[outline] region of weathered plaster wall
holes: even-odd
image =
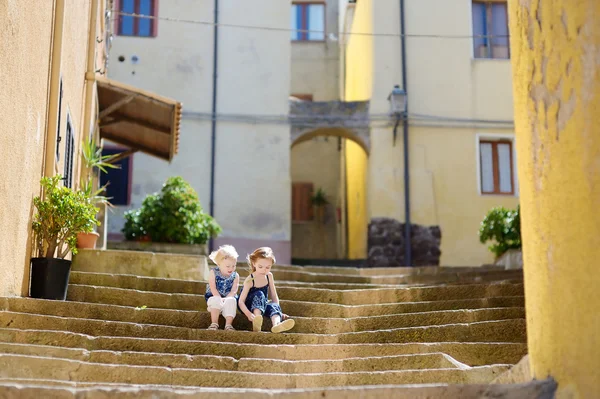
[[[0,2],[0,79],[3,94],[0,98],[0,152],[0,296],[26,294],[28,287],[28,274],[25,267],[30,255],[30,226],[34,196],[39,194],[39,183],[42,173],[46,119],[46,99],[48,87],[48,73],[53,9],[51,1],[40,4],[12,0]]]
[[[600,244],[600,120],[600,28],[598,24],[600,5],[596,0],[554,1],[526,0],[509,4],[512,37],[514,89],[522,206],[521,211],[529,358],[533,375],[537,378],[554,377],[558,383],[557,398],[588,398],[597,396],[600,389],[600,325],[598,289],[600,278],[597,267]]]
[[[33,197],[40,194],[39,181],[43,174],[43,165],[46,145],[56,148],[54,143],[46,143],[47,107],[50,73],[51,44],[53,32],[54,10],[52,1],[38,3],[9,0],[0,3],[0,82],[3,91],[0,97],[0,191],[0,285],[0,295],[27,295],[29,283],[29,259],[32,254],[30,228],[34,210]],[[84,103],[84,82],[90,11],[90,1],[67,0],[65,6],[65,22],[61,69],[63,80],[63,94],[60,133],[63,140],[59,148],[60,158],[55,168],[56,173],[64,173],[65,136],[68,110],[75,132],[75,147],[74,183],[78,181],[78,153]],[[67,21],[79,21],[74,24]]]

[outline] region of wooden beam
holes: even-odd
[[[146,120],[131,117],[121,113],[117,113],[113,115],[114,119],[111,119],[107,124],[114,124],[113,121],[118,120],[119,121],[114,123],[125,122],[138,125],[164,134],[171,134],[172,132],[171,128],[158,125],[155,124]],[[101,125],[103,127],[107,125]]]
[[[123,121],[122,119],[116,118],[112,118],[114,119],[109,119],[109,120],[100,124],[100,128],[102,128],[107,127],[112,125],[117,124]]]
[[[112,113],[121,107],[127,104],[133,100],[137,95],[138,94],[132,94],[112,104],[100,112],[98,118],[100,120]]]
[[[116,134],[104,131],[101,130],[101,137],[122,145],[129,147],[132,149],[136,149],[143,152],[157,157],[164,160],[169,160],[170,151],[168,147],[166,153],[161,152],[157,150],[152,149],[145,146],[140,146],[140,144],[130,140],[125,139]]]

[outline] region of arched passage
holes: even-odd
[[[340,127],[323,127],[303,130],[291,143],[290,172],[292,183],[292,258],[297,260],[318,259],[365,259],[367,248],[367,232],[368,222],[366,201],[367,185],[368,143],[351,130]],[[316,193],[324,193],[328,203],[320,206]]]

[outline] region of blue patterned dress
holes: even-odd
[[[268,301],[269,285],[269,278],[267,274],[267,285],[260,287],[255,287],[253,273],[249,276],[252,280],[252,286],[249,291],[245,303],[246,307],[253,313],[253,309],[259,309],[265,317],[269,318],[275,315],[282,317],[282,311],[280,305]]]
[[[213,269],[215,276],[215,284],[218,291],[221,297],[226,297],[231,291],[235,280],[238,275],[235,271],[228,277],[223,276],[217,266]],[[213,296],[210,288],[210,284],[207,284],[205,298],[208,301],[209,298]],[[238,299],[238,295],[236,294],[235,298]]]

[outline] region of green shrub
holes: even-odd
[[[186,244],[204,244],[211,238],[216,236],[221,232],[221,228],[212,217],[203,211],[196,192],[182,177],[171,177],[166,182],[159,193],[148,195],[144,200],[140,209],[125,212],[125,225],[122,231],[128,241],[145,241]]]
[[[71,251],[77,255],[76,241],[78,233],[90,233],[98,223],[95,216],[98,210],[83,191],[74,191],[69,188],[59,185],[62,180],[62,176],[58,175],[50,178],[45,177],[40,180],[43,188],[43,201],[40,196],[34,197],[34,204],[37,209],[32,225],[39,257],[44,256],[52,259],[57,251],[57,258],[64,258]]]
[[[497,258],[510,249],[521,249],[520,216],[520,207],[518,206],[515,210],[511,210],[500,207],[493,208],[486,216],[481,223],[479,231],[479,236],[480,242],[484,244],[488,241],[494,241],[487,247]]]

